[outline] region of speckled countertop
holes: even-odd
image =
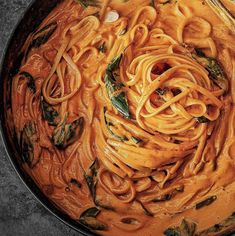
[[[8,160],[1,138],[0,139],[0,235],[5,236],[63,236],[61,235],[71,236],[75,235],[79,236],[80,234],[74,231],[62,223],[44,208],[41,204],[37,202],[18,177]],[[24,11],[31,1],[29,0],[0,0],[0,59],[2,59],[2,54],[7,41],[14,26]]]

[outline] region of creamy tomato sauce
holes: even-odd
[[[235,227],[235,108],[235,59],[234,34],[203,0],[154,1],[144,0],[78,1],[66,0],[52,11],[37,30],[29,36],[22,50],[24,57],[20,70],[12,81],[12,110],[14,118],[14,124],[22,154],[22,164],[47,197],[57,205],[62,211],[100,235],[187,235],[221,235]],[[231,12],[235,13],[235,4],[228,0],[223,2]]]

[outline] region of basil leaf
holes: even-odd
[[[131,137],[132,141],[136,144],[138,144],[142,142],[142,140],[136,137]]]
[[[181,187],[178,187],[172,190],[172,191],[162,195],[160,195],[152,200],[152,202],[162,202],[171,200],[171,199],[177,195],[177,193],[182,192],[184,191],[184,187],[183,186],[179,186]]]
[[[113,59],[109,65],[108,66],[107,70],[111,72],[116,70],[119,69],[119,66],[123,56],[123,54],[121,54],[121,55]]]
[[[95,7],[100,7],[100,1],[96,0],[76,0],[74,1],[78,3],[84,8],[86,8],[90,6]]]
[[[151,213],[144,205],[141,201],[137,200],[136,199],[137,204],[138,202],[139,204],[144,211],[145,215],[152,217],[155,215]]]
[[[45,101],[44,100],[42,96],[41,99],[41,105],[42,115],[45,120],[51,125],[55,126],[59,124],[60,120],[59,113],[50,105]]]
[[[38,48],[42,45],[46,43],[53,34],[57,28],[57,23],[55,22],[52,23],[46,26],[42,29],[36,33],[36,36],[38,36],[34,39],[33,40],[30,45],[31,48]]]
[[[123,137],[118,135],[113,132],[111,128],[113,125],[111,122],[108,122],[106,115],[107,108],[105,106],[104,108],[104,117],[106,126],[111,135],[117,139],[123,142],[124,141],[128,141],[128,140],[124,135]]]
[[[20,143],[23,162],[25,162],[30,166],[28,167],[32,168],[37,164],[40,159],[42,149],[41,148],[38,142],[38,139],[36,127],[35,123],[30,121],[31,122],[26,123],[21,134]]]
[[[74,185],[78,188],[81,188],[82,186],[82,184],[75,179],[72,178],[70,181],[70,184]]]
[[[101,44],[98,48],[99,51],[103,53],[104,53],[108,50],[107,49],[105,42],[102,43],[104,44]]]
[[[183,219],[180,226],[179,227],[175,227],[169,228],[168,229],[164,231],[164,235],[169,236],[195,236],[196,234],[196,229],[197,225],[195,223],[191,223],[187,221],[184,219]]]
[[[164,231],[164,235],[169,236],[181,236],[180,232],[178,231],[177,230],[177,229],[172,228],[168,228],[168,229]]]
[[[195,48],[195,50],[196,54],[200,57],[206,57],[205,53],[200,49],[199,48]]]
[[[119,66],[123,55],[122,54],[118,57],[114,58],[110,64],[108,65],[105,76],[105,83],[107,92],[112,104],[118,111],[121,114],[130,120],[131,116],[129,110],[128,101],[127,103],[126,93],[122,91],[123,84],[120,82],[119,73]]]
[[[35,48],[39,48],[41,46],[46,43],[56,30],[57,28],[57,23],[55,22],[53,22],[47,25],[43,28],[37,32],[35,33],[34,37],[27,50],[25,56],[26,60],[28,57],[28,55],[31,50],[31,49]]]
[[[156,91],[158,95],[162,95],[161,96],[165,94],[167,90],[166,89],[158,88]]]
[[[24,77],[28,80],[27,85],[31,92],[36,93],[36,88],[33,76],[27,72],[24,71],[19,74]]]
[[[208,123],[210,120],[207,118],[203,116],[199,117],[194,118],[200,123]]]
[[[54,145],[60,149],[64,149],[65,148],[80,138],[83,132],[84,128],[84,118],[82,117],[78,119],[71,123],[67,124],[66,123],[68,115],[67,113],[62,123],[57,126],[54,131],[52,137],[52,141],[54,144]]]
[[[209,228],[198,233],[197,232],[197,236],[206,236],[211,234],[220,232],[220,234],[224,231],[225,231],[230,227],[235,224],[235,211],[232,215],[225,219],[221,222],[219,224],[215,224],[215,225]]]
[[[80,217],[79,222],[91,229],[94,230],[107,230],[108,228],[109,227],[105,224],[96,219],[96,218],[99,214],[101,212],[98,208],[94,207],[93,207],[86,210],[82,213]]]
[[[209,77],[213,82],[214,83],[226,92],[228,89],[229,84],[226,76],[221,65],[220,64],[216,59],[211,57],[207,57],[203,51],[199,49],[195,49],[195,54],[194,52],[193,56],[200,64],[204,66],[209,73]]]
[[[87,173],[84,174],[85,179],[87,183],[88,187],[94,202],[95,204],[96,194],[96,178],[98,165],[97,158],[92,164],[89,169]]]
[[[95,205],[106,210],[111,211],[115,211],[115,208],[107,204],[104,204],[102,201],[95,199]]]
[[[212,196],[196,204],[196,208],[197,210],[203,208],[205,206],[207,206],[213,203],[217,198],[217,196]]]
[[[126,96],[125,92],[121,92],[119,95],[115,96],[113,96],[111,97],[111,101],[113,105],[119,112],[120,113],[127,118],[130,119],[131,117],[129,112],[129,108],[127,103]]]
[[[96,217],[100,212],[101,211],[97,208],[95,207],[91,207],[93,208],[90,208],[85,211],[81,214],[80,218],[91,217]]]

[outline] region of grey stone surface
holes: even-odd
[[[79,236],[80,234],[74,231],[62,223],[42,206],[32,195],[27,189],[18,177],[9,162],[1,139],[0,137],[0,236],[55,236],[59,236],[66,235],[71,236],[75,235]],[[17,22],[21,15],[29,4],[31,0],[0,0],[0,59],[2,58],[2,54],[7,41],[14,26]]]

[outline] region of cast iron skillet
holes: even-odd
[[[34,182],[32,178],[26,173],[24,171],[21,165],[20,150],[18,146],[14,131],[11,107],[11,84],[13,76],[17,73],[21,63],[22,55],[19,54],[20,50],[29,34],[39,26],[42,21],[56,5],[63,1],[61,0],[47,0],[49,1],[34,0],[26,10],[16,27],[11,37],[5,50],[5,55],[0,66],[0,129],[3,141],[11,163],[21,179],[23,181],[30,191],[37,199],[41,204],[60,220],[72,228],[81,233],[88,236],[97,235],[76,221],[71,219],[68,215],[64,213],[44,195]]]

